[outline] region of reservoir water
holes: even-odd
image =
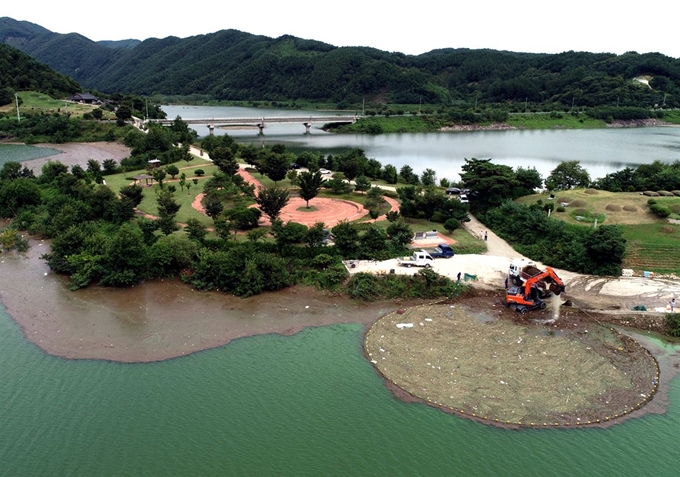
[[[668,413],[631,419],[606,429],[504,430],[469,421],[420,404],[408,404],[395,399],[361,352],[363,326],[350,324],[311,328],[291,336],[267,335],[235,340],[226,346],[167,361],[141,364],[124,364],[93,360],[70,360],[49,356],[27,340],[20,328],[0,304],[0,476],[452,476],[676,476],[680,467],[680,452],[676,451],[680,434],[680,379],[671,382]],[[672,128],[599,132],[613,135],[612,143],[644,143],[644,151],[669,154],[655,159],[675,160],[678,131]],[[405,149],[414,148],[416,141],[401,135],[350,139],[380,161],[397,165],[394,153],[403,141]],[[308,143],[327,136],[315,130],[309,137],[293,132],[271,137],[315,149],[321,147]],[[468,139],[482,148],[489,138],[507,137],[490,132]],[[518,133],[522,137],[559,137],[563,131]],[[455,142],[466,136],[456,133],[451,140],[433,138],[423,142]],[[566,154],[556,140],[544,139],[553,143],[556,158]],[[442,153],[442,162],[453,168],[457,160]],[[271,140],[246,131],[254,141]],[[368,148],[373,140],[385,142],[380,147]],[[428,167],[421,162],[410,162],[416,168]],[[583,130],[575,135],[597,133]],[[485,157],[480,152],[468,156]]]
[[[141,364],[123,364],[100,361],[71,361],[46,355],[24,339],[21,330],[4,311],[0,311],[0,476],[275,476],[396,476],[506,476],[675,476],[680,462],[676,439],[680,432],[680,380],[672,382],[669,413],[633,419],[607,429],[531,430],[512,431],[494,428],[443,413],[420,404],[408,404],[395,400],[361,352],[362,326],[338,325],[309,329],[292,336],[267,335],[234,341],[227,346],[164,362]]]
[[[594,179],[624,168],[652,162],[656,160],[669,163],[680,159],[680,127],[617,128],[574,130],[518,130],[432,133],[402,133],[377,135],[359,134],[330,134],[318,129],[324,125],[318,122],[307,135],[302,124],[268,124],[261,136],[258,129],[226,130],[216,129],[216,134],[228,133],[242,142],[261,144],[283,143],[295,152],[306,150],[319,150],[325,154],[343,152],[353,147],[365,149],[367,157],[379,160],[383,165],[392,164],[398,168],[408,163],[419,174],[426,168],[435,169],[438,178],[457,179],[465,158],[491,158],[494,163],[517,167],[535,167],[544,178],[561,162],[578,160]],[[248,108],[175,106],[163,106],[169,119],[179,116],[186,119],[203,118],[294,116],[314,116],[328,113],[313,111],[289,111]],[[201,136],[208,134],[208,128],[203,125],[193,125]]]

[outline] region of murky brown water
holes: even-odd
[[[362,303],[307,288],[297,287],[278,292],[242,299],[216,292],[199,292],[177,280],[150,281],[128,289],[105,288],[93,286],[75,292],[68,290],[68,280],[51,272],[40,256],[48,251],[48,242],[34,241],[26,254],[4,253],[0,255],[0,299],[23,329],[28,339],[50,354],[77,359],[103,359],[126,362],[136,362],[161,360],[223,345],[236,338],[269,333],[291,334],[305,327],[351,322],[367,324],[398,306],[392,303]]]

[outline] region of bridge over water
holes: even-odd
[[[358,120],[356,115],[331,115],[327,116],[301,116],[297,117],[291,116],[250,118],[199,118],[181,119],[188,124],[206,124],[212,135],[216,127],[229,126],[258,127],[262,135],[266,124],[300,123],[305,127],[305,131],[309,133],[313,123],[321,123],[325,124],[329,123],[352,124]],[[148,121],[158,123],[165,126],[169,125],[175,120],[167,119],[153,119]]]

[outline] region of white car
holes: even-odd
[[[320,173],[326,175],[324,174],[329,174],[333,173],[329,170],[324,168],[323,168],[319,169],[319,171]]]
[[[467,195],[463,194],[462,193],[459,197],[459,201],[462,203],[469,203],[469,201]]]

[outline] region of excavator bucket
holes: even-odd
[[[565,291],[565,285],[560,285],[554,282],[549,285],[549,290],[556,295],[560,295],[561,293]]]

